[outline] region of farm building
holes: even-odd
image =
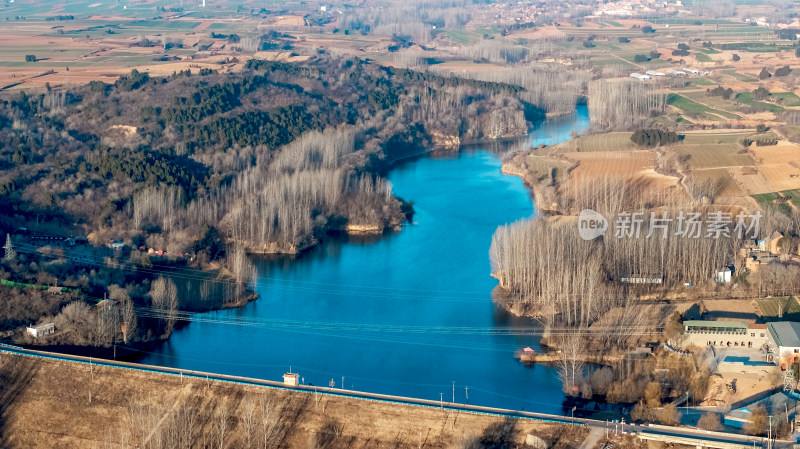
[[[800,359],[800,323],[796,322],[785,321],[769,323],[767,325],[771,339],[778,352],[780,365],[783,368]]]
[[[760,348],[770,342],[765,325],[733,321],[688,320],[683,322],[684,330],[684,346],[710,346],[725,347]]]
[[[727,267],[725,267],[719,270],[718,271],[716,277],[716,282],[721,283],[730,283],[732,278],[732,272],[731,268]]]
[[[761,266],[766,265],[772,263],[777,263],[780,261],[778,257],[767,252],[754,252],[745,258],[745,268],[751,272],[755,272],[759,270]]]
[[[630,76],[631,78],[636,79],[642,81],[647,81],[651,79],[650,76],[638,73],[632,73]]]
[[[772,343],[777,349],[781,369],[784,369],[796,361],[800,360],[800,322],[781,321],[783,322],[773,322],[767,324],[768,333]]]
[[[688,74],[693,75],[699,75],[700,73],[700,71],[694,69],[688,68],[683,68],[682,71]]]
[[[667,75],[676,76],[686,76],[687,74],[686,72],[675,70],[669,69],[671,70],[667,70],[666,73]]]
[[[27,327],[26,330],[27,334],[37,338],[41,336],[52,335],[54,332],[54,323],[44,323],[39,325],[31,326]]]
[[[653,77],[662,77],[666,75],[662,72],[657,71],[653,70],[649,70],[644,73],[647,75]]]

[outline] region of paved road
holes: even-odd
[[[0,352],[18,354],[40,358],[129,369],[140,371],[183,376],[198,379],[262,386],[270,388],[315,392],[328,395],[363,399],[400,404],[455,410],[506,417],[510,417],[568,424],[584,425],[593,429],[591,435],[598,431],[603,436],[609,426],[613,432],[614,424],[603,421],[581,418],[571,418],[567,416],[529,412],[421,399],[333,388],[310,386],[289,387],[281,382],[189,370],[116,361],[26,349],[10,345],[0,343]],[[632,425],[627,423],[619,428],[626,433],[648,433],[665,437],[690,438],[704,441],[712,448],[714,443],[747,445],[749,447],[766,447],[765,439],[728,433],[709,432],[695,429],[664,426]],[[774,448],[790,447],[791,442],[776,442]]]

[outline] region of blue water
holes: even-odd
[[[525,367],[514,358],[514,351],[528,345],[538,349],[538,337],[492,334],[509,326],[535,326],[529,321],[509,316],[492,303],[490,292],[497,284],[490,276],[489,249],[492,236],[498,226],[531,216],[535,212],[529,193],[518,178],[500,174],[500,153],[475,146],[450,157],[422,158],[403,163],[388,173],[396,194],[415,203],[414,223],[397,232],[371,238],[342,237],[331,240],[301,256],[256,260],[260,277],[256,289],[261,298],[244,307],[202,314],[210,322],[194,322],[175,331],[171,339],[140,361],[146,363],[277,380],[290,369],[300,373],[305,383],[327,386],[332,379],[337,387],[351,389],[439,400],[452,400],[455,381],[455,401],[482,405],[560,413],[563,396],[555,370],[543,366]],[[544,122],[531,133],[530,144],[562,142],[588,126],[588,112],[584,106],[574,115]]]

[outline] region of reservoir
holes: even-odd
[[[513,329],[536,327],[536,323],[510,316],[492,304],[491,293],[497,282],[490,275],[489,246],[496,227],[535,215],[534,204],[520,178],[500,174],[502,151],[519,146],[559,143],[584,130],[590,124],[586,106],[579,106],[575,114],[545,121],[535,128],[523,142],[470,146],[451,156],[418,158],[397,164],[388,174],[396,195],[415,203],[414,223],[379,237],[338,236],[297,257],[260,258],[255,260],[260,275],[256,290],[260,298],[243,307],[201,314],[201,320],[176,329],[171,338],[138,361],[143,363],[276,380],[291,368],[307,384],[326,386],[332,381],[339,388],[439,400],[456,402],[562,414],[563,393],[555,369],[544,366],[526,367],[514,358],[514,351],[529,346],[538,349],[538,337],[509,332]]]

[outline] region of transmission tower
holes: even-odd
[[[789,366],[784,373],[784,384],[783,391],[791,393],[796,389],[797,381],[794,376],[794,370]]]
[[[5,252],[2,260],[6,262],[14,260],[16,256],[16,252],[13,247],[10,236],[10,234],[7,234],[6,242],[3,248],[4,248]]]

